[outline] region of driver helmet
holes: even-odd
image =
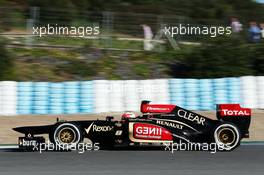
[[[123,121],[125,119],[133,118],[137,118],[136,117],[135,113],[131,112],[125,112],[122,116]]]

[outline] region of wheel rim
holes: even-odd
[[[58,137],[58,139],[60,143],[68,143],[66,144],[72,143],[74,142],[76,137],[75,138],[75,133],[73,129],[69,128],[64,128],[59,132]]]
[[[223,128],[225,129],[220,130],[218,134],[219,141],[224,144],[229,145],[231,145],[235,142],[236,138],[234,131],[228,128]]]

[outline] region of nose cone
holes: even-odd
[[[17,127],[12,129],[17,132],[24,133],[24,131],[23,127]]]

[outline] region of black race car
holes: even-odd
[[[62,144],[76,145],[82,143],[84,138],[88,138],[94,143],[99,143],[101,147],[114,147],[120,145],[126,146],[157,143],[155,144],[174,143],[214,143],[219,146],[223,146],[224,150],[232,150],[240,145],[241,138],[249,137],[249,129],[251,118],[251,109],[245,108],[241,108],[239,104],[223,104],[217,105],[217,120],[214,120],[177,106],[168,104],[152,104],[148,101],[142,101],[141,108],[142,115],[135,117],[129,113],[124,115],[121,120],[114,120],[114,117],[109,116],[104,120],[70,121],[57,121],[55,124],[42,126],[31,126],[12,128],[16,131],[26,135],[23,137],[19,137],[19,145],[21,148],[32,147],[32,143],[37,144],[46,142],[45,141],[44,137],[38,135],[48,134],[50,142],[57,145]]]

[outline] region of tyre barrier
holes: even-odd
[[[240,103],[243,107],[256,108],[264,108],[264,76],[245,76],[243,77],[234,77],[211,79],[166,79],[144,80],[115,80],[111,81],[105,80],[81,81],[57,82],[22,82],[4,81],[0,82],[0,115],[33,114],[65,114],[88,113],[112,112],[127,111],[139,111],[141,100],[149,100],[155,103],[162,103],[166,104],[171,103],[192,110],[215,110],[215,105],[221,103]]]
[[[221,103],[241,103],[241,92],[240,85],[241,87],[240,78],[219,78],[217,79],[173,79],[169,80],[169,90],[170,102],[189,109],[196,110],[215,110],[215,105]]]
[[[46,82],[17,82],[17,97],[16,101],[17,103],[17,107],[16,114],[65,114],[88,113],[94,113],[94,108],[93,106],[94,102],[93,81],[87,81],[77,82],[73,81],[71,82],[52,83]]]

